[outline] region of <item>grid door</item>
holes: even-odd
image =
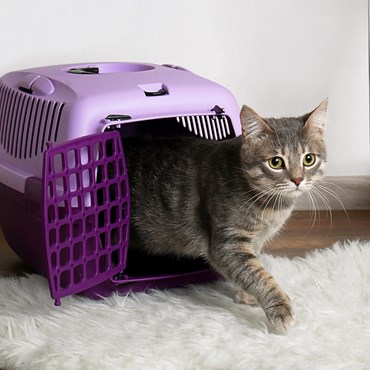
[[[60,298],[83,291],[109,279],[114,275],[124,270],[126,265],[129,228],[129,211],[130,205],[128,179],[120,135],[115,131],[91,135],[48,148],[44,154],[43,181],[43,219],[49,286],[56,305],[60,305]]]

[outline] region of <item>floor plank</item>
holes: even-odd
[[[324,211],[317,212],[315,220],[313,213],[308,211],[298,211],[294,213],[282,232],[270,245],[266,246],[265,250],[272,254],[290,257],[299,256],[303,256],[310,250],[329,247],[338,241],[355,240],[370,240],[370,210],[347,211],[332,211],[331,215]]]
[[[271,254],[290,257],[303,256],[311,250],[318,248],[325,248],[330,246],[336,242],[351,239],[370,240],[370,210],[361,210],[359,211],[348,211],[348,213],[341,211],[333,211],[331,216],[324,211],[317,212],[315,221],[312,213],[307,211],[298,211],[293,214],[282,233],[265,248],[265,251]],[[6,242],[0,229],[0,276],[20,275],[26,273],[32,272],[19,258],[12,250]]]

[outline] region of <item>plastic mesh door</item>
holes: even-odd
[[[73,140],[47,149],[44,155],[43,190],[43,204],[44,230],[50,290],[56,305],[60,305],[60,298],[83,291],[109,279],[124,269],[126,265],[129,227],[129,191],[127,174],[121,140],[118,132],[112,132],[92,135]]]

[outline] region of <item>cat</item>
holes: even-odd
[[[130,248],[141,248],[151,254],[161,255],[172,254],[177,256],[202,257],[235,287],[237,302],[249,304],[259,303],[273,327],[278,331],[285,331],[294,324],[294,315],[291,300],[268,271],[259,262],[258,257],[263,247],[282,227],[292,212],[295,201],[301,194],[310,190],[323,176],[326,159],[324,131],[328,101],[324,100],[314,111],[297,118],[274,118],[262,119],[253,109],[243,105],[240,114],[242,134],[232,139],[221,141],[211,141],[197,138],[151,139],[130,139],[123,142],[128,171],[131,200],[131,211]]]

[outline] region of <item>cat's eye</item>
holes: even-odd
[[[310,153],[305,155],[303,160],[303,164],[307,167],[313,166],[316,161],[316,156],[314,154]]]
[[[271,168],[276,170],[285,168],[284,167],[284,162],[282,158],[280,157],[273,157],[268,160],[268,163]]]

